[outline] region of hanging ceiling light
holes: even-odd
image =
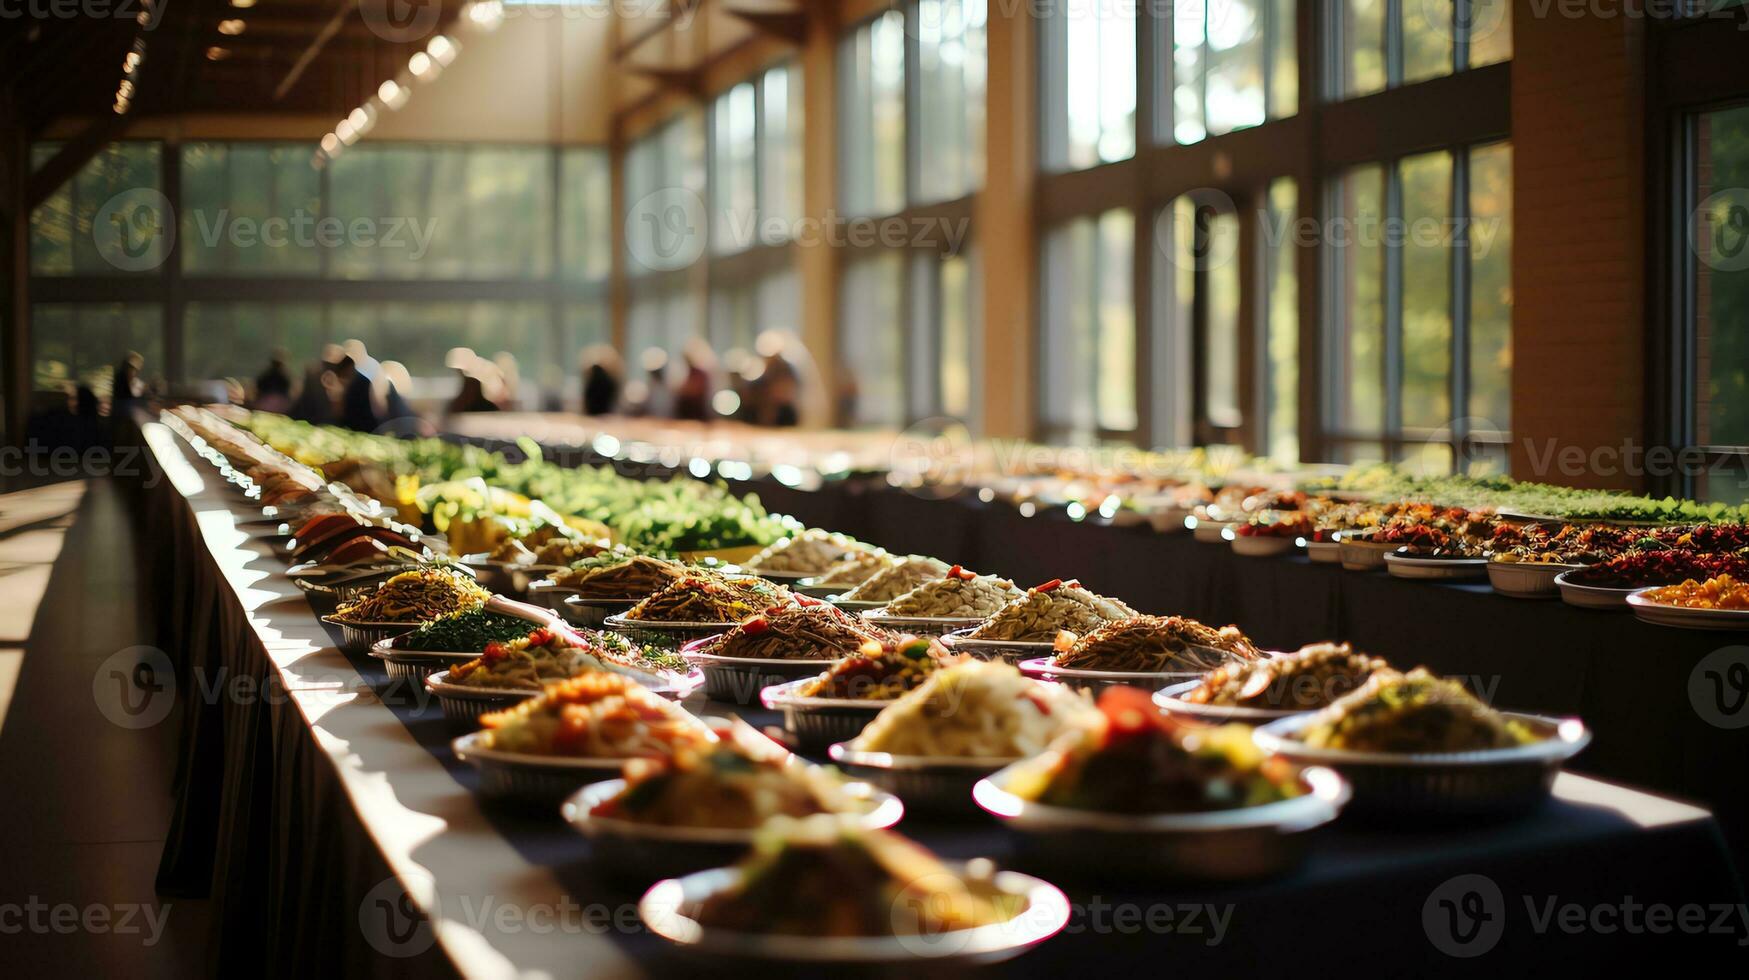
[[[427,47],[426,53],[440,65],[446,66],[454,60],[459,50],[459,46],[448,37],[440,34],[432,38]]]

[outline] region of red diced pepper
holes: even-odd
[[[1034,591],[1043,592],[1051,592],[1065,583],[1059,578],[1053,579],[1036,587]]]
[[[768,620],[761,616],[757,616],[749,619],[741,625],[741,630],[744,635],[759,635],[768,631],[770,627]]]

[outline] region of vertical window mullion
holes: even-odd
[[[1451,254],[1451,288],[1449,300],[1451,358],[1450,385],[1452,459],[1455,470],[1468,453],[1470,436],[1470,314],[1471,258],[1470,154],[1467,147],[1452,149],[1452,186],[1451,195],[1455,234]]]
[[[1397,88],[1403,84],[1404,70],[1404,43],[1402,19],[1402,0],[1385,0],[1385,8],[1383,41],[1386,69],[1386,90]]]
[[[1382,299],[1384,306],[1382,321],[1383,363],[1384,443],[1387,459],[1393,459],[1402,439],[1402,380],[1404,368],[1402,334],[1403,300],[1403,258],[1400,240],[1394,243],[1389,236],[1390,229],[1400,226],[1404,212],[1399,160],[1392,160],[1386,168],[1384,220],[1380,228],[1382,260],[1384,264]]]
[[[1452,70],[1454,74],[1467,70],[1469,64],[1470,38],[1471,28],[1474,21],[1473,0],[1453,0],[1453,22],[1452,26],[1453,52]]]

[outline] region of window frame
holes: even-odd
[[[1148,4],[1138,4],[1136,150],[1130,158],[1078,170],[1053,171],[1047,155],[1050,115],[1053,52],[1045,30],[1040,31],[1034,102],[1039,108],[1040,127],[1033,209],[1041,237],[1064,222],[1119,207],[1131,209],[1136,219],[1134,287],[1138,424],[1136,432],[1099,434],[1144,446],[1206,444],[1212,438],[1236,438],[1248,452],[1267,453],[1267,373],[1259,362],[1269,326],[1259,287],[1266,265],[1258,217],[1274,179],[1293,179],[1297,196],[1296,222],[1328,227],[1327,177],[1349,166],[1510,139],[1511,58],[1351,99],[1332,100],[1331,73],[1338,66],[1339,38],[1330,14],[1335,0],[1302,0],[1293,24],[1299,104],[1293,116],[1267,117],[1263,123],[1179,145],[1165,127],[1171,116],[1159,103],[1172,92],[1173,23]],[[1241,286],[1240,395],[1244,418],[1236,429],[1208,426],[1200,399],[1184,399],[1183,389],[1194,386],[1203,352],[1180,333],[1200,331],[1201,314],[1193,311],[1190,323],[1174,324],[1176,284],[1162,273],[1158,215],[1182,195],[1224,193],[1238,207],[1240,235],[1237,256]],[[1289,248],[1297,285],[1299,401],[1295,412],[1301,462],[1324,462],[1343,438],[1328,427],[1325,325],[1329,287],[1321,248]],[[1045,432],[1043,418],[1034,418],[1034,436]],[[1463,46],[1454,43],[1454,67]]]
[[[920,41],[913,20],[920,16],[918,0],[906,0],[845,23],[834,43],[841,54],[854,34],[895,9],[905,18],[902,99],[905,114],[901,208],[896,212],[852,216],[847,212],[837,215],[837,241],[845,243],[835,273],[841,284],[847,268],[890,248],[875,242],[848,241],[844,231],[858,223],[898,221],[913,230],[924,223],[965,228],[954,250],[942,235],[934,241],[908,244],[889,250],[901,253],[899,305],[902,334],[899,364],[901,423],[907,425],[945,414],[940,365],[926,372],[925,358],[938,356],[942,346],[941,262],[949,258],[977,254],[974,203],[985,183],[983,166],[969,176],[973,184],[959,197],[941,200],[919,200],[920,172],[924,164],[920,137]],[[842,97],[845,75],[841,60],[836,72],[840,89],[837,133],[839,191],[837,205],[842,207],[846,140]],[[975,336],[980,332],[983,319],[980,298],[973,293],[967,313]],[[845,350],[842,316],[834,321],[838,350]],[[976,381],[980,368],[975,348],[971,350],[970,376]],[[975,431],[979,410],[974,401],[968,422]],[[840,426],[856,426],[855,418],[833,418]],[[920,389],[915,382],[927,377],[929,383]]]
[[[1695,400],[1698,394],[1694,259],[1687,242],[1689,217],[1698,203],[1693,164],[1697,117],[1707,112],[1749,104],[1749,79],[1739,69],[1744,48],[1739,17],[1706,16],[1698,9],[1696,15],[1651,17],[1647,26],[1647,89],[1646,112],[1648,201],[1655,202],[1647,214],[1647,306],[1653,326],[1647,337],[1647,442],[1681,460],[1697,455],[1708,475],[1726,468],[1749,475],[1749,446],[1700,444]],[[1695,500],[1701,481],[1693,466],[1674,466],[1646,474],[1650,491]]]
[[[606,312],[612,284],[609,270],[594,280],[566,277],[561,221],[556,218],[548,230],[552,261],[547,275],[534,278],[334,278],[328,249],[319,250],[319,271],[314,274],[263,276],[192,272],[183,270],[183,235],[178,235],[163,263],[152,274],[30,274],[30,304],[147,303],[159,305],[163,352],[162,375],[171,386],[199,380],[186,374],[186,310],[190,304],[319,304],[322,308],[320,342],[337,342],[331,315],[333,304],[364,302],[538,302],[548,307],[547,345],[561,351],[568,333],[568,310],[579,305],[598,305]],[[554,211],[562,216],[567,195],[563,174],[564,154],[585,150],[610,155],[607,144],[584,144],[373,140],[368,149],[384,147],[439,148],[459,145],[472,151],[527,147],[544,152]],[[157,144],[160,154],[159,189],[181,221],[183,196],[183,147],[201,142],[237,147],[307,145],[313,157],[316,146],[283,139],[156,139],[119,142]],[[319,214],[332,214],[332,185],[330,168],[319,169]],[[566,381],[557,392],[538,387],[543,401],[568,394],[574,372],[565,364],[562,375]]]

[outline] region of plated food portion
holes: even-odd
[[[790,603],[794,598],[786,589],[761,579],[749,577],[727,577],[694,573],[675,580],[633,606],[623,617],[628,622],[639,623],[701,625],[727,625],[737,623],[764,609]]]
[[[734,867],[657,883],[638,904],[641,916],[651,931],[673,943],[731,957],[822,963],[915,963],[923,959],[987,962],[1012,956],[1058,932],[1068,921],[1069,907],[1061,892],[1038,879],[998,870],[987,860],[957,866],[944,863],[921,846],[888,831],[858,829],[832,817],[820,816],[800,821],[776,821],[761,834],[753,854]]]
[[[1158,674],[1197,672],[1214,669],[1232,661],[1252,662],[1264,657],[1255,644],[1235,626],[1212,628],[1188,617],[1135,615],[1102,624],[1088,632],[1066,631],[1056,635],[1050,666],[1063,669]]]
[[[424,569],[397,574],[358,600],[341,605],[333,616],[337,620],[359,624],[422,624],[484,604],[492,595],[465,576],[454,571],[438,569]]]
[[[1259,750],[1247,725],[1213,727],[1175,721],[1159,713],[1144,690],[1113,686],[1100,695],[1098,724],[1061,738],[1049,751],[1008,767],[975,787],[978,803],[1020,832],[1024,850],[1035,859],[1084,874],[1239,878],[1284,871],[1304,853],[1304,841],[1293,839],[1334,819],[1347,798],[1347,788],[1329,771],[1311,771]]]
[[[849,555],[873,553],[873,548],[845,535],[817,529],[808,529],[775,542],[742,564],[746,570],[760,575],[788,579],[819,575],[833,569]]]
[[[1406,674],[1387,669],[1374,672],[1361,687],[1317,712],[1273,721],[1256,732],[1257,743],[1266,750],[1303,763],[1329,765],[1354,784],[1356,808],[1375,813],[1412,813],[1426,816],[1459,818],[1481,814],[1515,813],[1543,802],[1561,764],[1588,744],[1590,735],[1579,721],[1497,711],[1476,698],[1460,685],[1419,668]]]
[[[924,758],[989,759],[1015,759],[1043,751],[1059,734],[1092,723],[1096,715],[1090,700],[1064,687],[1027,679],[1009,664],[968,660],[931,673],[924,683],[886,708],[850,746],[856,751]]]
[[[434,652],[479,654],[494,642],[507,642],[525,637],[539,625],[527,619],[489,611],[482,606],[468,608],[427,622],[411,632],[394,637],[387,645],[393,650],[409,653],[430,653]]]
[[[1001,608],[984,623],[965,635],[970,639],[993,641],[1054,642],[1060,632],[1087,633],[1107,624],[1137,616],[1137,612],[1122,601],[1092,593],[1075,580],[1065,581],[1058,579],[1033,587]]]
[[[950,621],[980,621],[994,615],[1010,602],[1025,595],[1012,581],[991,575],[981,575],[954,565],[941,577],[931,579],[886,603],[878,612],[883,618]]]
[[[892,601],[933,579],[940,578],[948,573],[949,565],[935,558],[914,555],[899,560],[894,564],[875,573],[839,597],[850,603],[884,604]]]
[[[1696,629],[1749,629],[1749,583],[1726,573],[1700,582],[1690,579],[1678,584],[1647,589],[1631,594],[1627,600],[1638,618],[1657,624]]]
[[[1349,644],[1324,643],[1308,645],[1295,652],[1218,667],[1197,681],[1178,684],[1161,691],[1156,700],[1165,711],[1215,721],[1238,720],[1257,722],[1321,709],[1364,684],[1375,673],[1389,668],[1385,660],[1355,651]]]
[[[958,660],[935,640],[906,635],[888,639],[865,641],[856,652],[837,661],[823,673],[770,684],[760,691],[760,701],[768,708],[783,712],[785,732],[804,750],[823,750],[832,743],[855,738],[881,710],[928,680],[933,674]]]
[[[442,682],[452,685],[497,690],[539,692],[549,683],[598,671],[642,674],[644,681],[671,681],[686,672],[685,660],[652,647],[641,647],[614,633],[591,634],[585,644],[549,629],[537,628],[518,640],[490,643],[479,657],[450,669]]]

